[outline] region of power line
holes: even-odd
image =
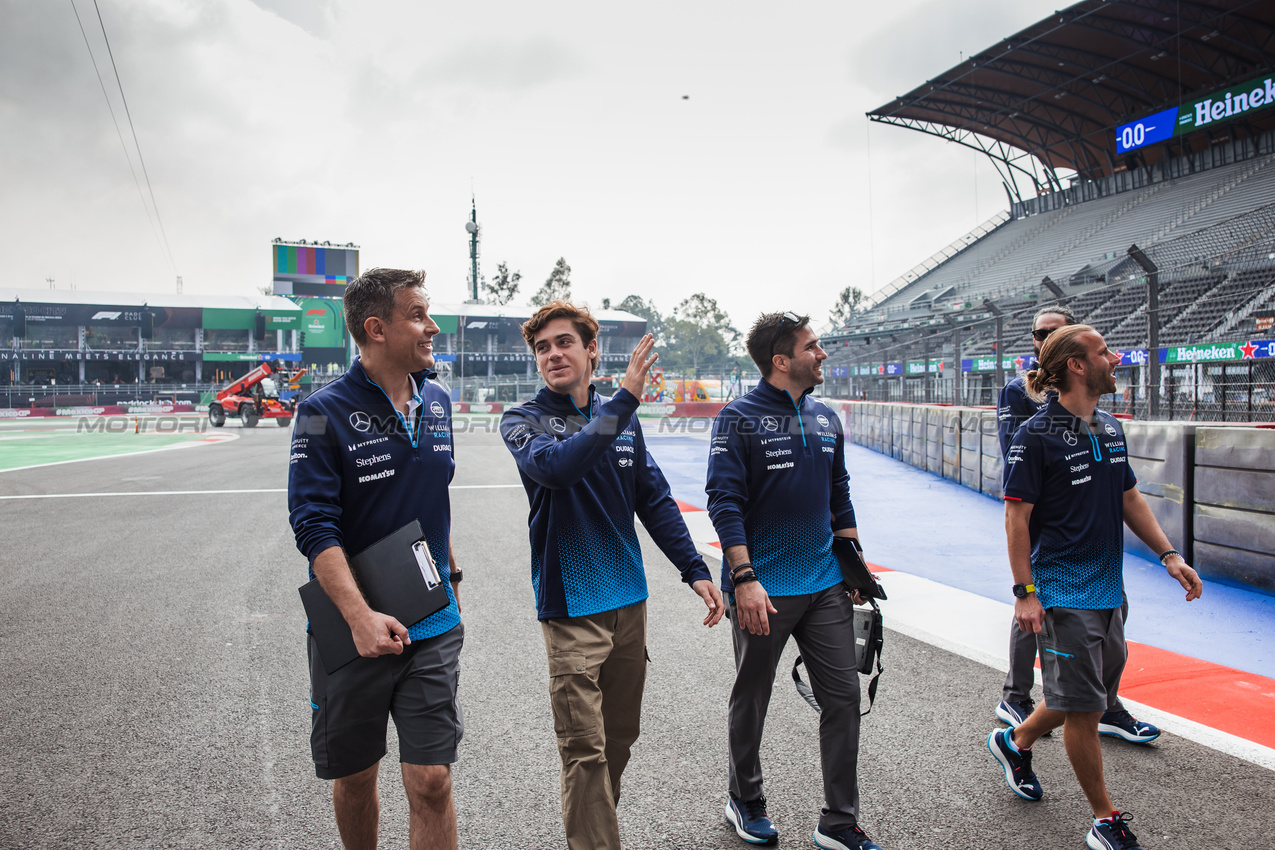
[[[138,157],[159,228],[170,265],[175,273],[176,269],[175,262],[153,191],[140,146],[119,75],[118,70],[100,12],[97,0],[93,0],[99,23],[108,52],[125,112],[133,138]]]
[[[164,246],[144,194],[125,141],[123,137],[108,94],[85,30],[74,1],[70,0],[85,43],[111,117],[137,189],[158,247],[164,253]]]

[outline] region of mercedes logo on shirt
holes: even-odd
[[[437,401],[433,401],[430,406],[430,411],[435,417],[442,418],[445,416],[445,411],[442,405]]]
[[[369,415],[362,411],[356,411],[350,415],[349,420],[351,425],[356,431],[363,432],[367,432],[371,427],[371,421]]]
[[[549,420],[550,427],[555,431],[559,433],[565,432],[566,424],[564,420],[558,417],[554,417]]]
[[[761,419],[761,425],[764,430],[769,431],[777,431],[779,426],[777,420],[772,416],[766,416]]]
[[[1070,431],[1063,431],[1063,438],[1066,443],[1071,446],[1075,446],[1078,442],[1078,438],[1076,434]]]

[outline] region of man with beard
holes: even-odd
[[[1034,705],[1031,695],[1037,651],[1035,635],[1019,629],[1016,621],[1011,619],[1009,665],[1001,700],[995,708],[996,716],[1011,727],[1021,724],[1032,712]],[[998,435],[1003,457],[1007,455],[1014,433],[1028,419],[1046,407],[1049,399],[1056,395],[1051,389],[1039,401],[1028,394],[1024,376],[1017,376],[1007,383],[1000,393],[998,407]],[[1152,724],[1136,720],[1125,708],[1113,690],[1107,709],[1099,723],[1099,733],[1121,738],[1132,743],[1145,744],[1157,738],[1161,731]],[[1033,318],[1032,335],[1035,357],[1039,358],[1043,344],[1056,329],[1077,323],[1074,314],[1065,305],[1049,305],[1039,309]],[[1124,606],[1124,618],[1128,621],[1127,601]]]
[[[707,476],[708,509],[723,548],[722,588],[731,618],[736,675],[728,706],[729,792],[724,814],[742,840],[755,844],[777,844],[778,833],[768,816],[760,756],[761,738],[778,663],[790,635],[795,638],[811,676],[811,685],[820,705],[819,740],[825,803],[813,835],[816,846],[833,850],[880,850],[859,825],[857,767],[860,721],[860,687],[855,661],[852,599],[846,594],[832,544],[834,536],[859,539],[849,492],[841,422],[833,410],[808,395],[823,379],[820,365],[827,357],[806,317],[788,313],[762,314],[749,332],[746,347],[763,376],[756,389],[727,405],[717,418],[711,443]]]
[[[1110,694],[1116,692],[1128,655],[1124,637],[1123,524],[1127,526],[1155,552],[1190,601],[1199,597],[1203,587],[1197,574],[1172,547],[1137,488],[1119,421],[1095,407],[1101,396],[1115,391],[1114,371],[1120,360],[1092,327],[1073,325],[1052,332],[1042,348],[1039,365],[1026,376],[1027,391],[1039,400],[1052,388],[1058,395],[1016,432],[1009,450],[1004,492],[1009,559],[1014,578],[1015,618],[1021,630],[1038,635],[1045,699],[1021,725],[989,734],[986,746],[1002,767],[1008,787],[1025,800],[1040,800],[1044,790],[1031,768],[1032,746],[1042,735],[1062,725],[1069,760],[1095,817],[1085,840],[1092,850],[1138,850],[1137,840],[1128,826],[1132,816],[1114,807],[1104,780],[1098,727]]]

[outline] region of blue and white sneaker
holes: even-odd
[[[772,845],[778,843],[778,833],[768,816],[766,808],[766,801],[764,796],[752,801],[739,801],[733,796],[729,796],[725,808],[726,819],[733,825],[738,835],[744,840],[752,844],[763,845]]]
[[[871,840],[858,825],[856,824],[837,830],[825,830],[821,827],[817,826],[813,834],[813,840],[815,845],[826,850],[884,850],[880,846]]]
[[[1014,728],[1026,721],[1034,709],[1034,701],[1029,698],[1023,701],[1003,700],[996,706],[995,713],[998,719],[1007,724],[1010,728]]]
[[[1128,827],[1128,822],[1134,818],[1130,813],[1113,813],[1113,817],[1096,821],[1086,837],[1086,845],[1093,850],[1142,850],[1135,836]]]
[[[1153,741],[1160,735],[1161,730],[1154,725],[1136,720],[1129,711],[1106,711],[1100,719],[1098,730],[1100,734],[1121,738],[1132,743],[1143,744]]]
[[[1013,734],[1013,729],[993,730],[987,738],[987,746],[991,754],[1002,765],[1007,785],[1018,797],[1031,801],[1039,801],[1043,795],[1043,788],[1031,768],[1032,754],[1030,750],[1016,751],[1007,738]]]

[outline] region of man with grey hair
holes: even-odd
[[[1009,666],[1000,701],[994,710],[997,718],[1013,728],[1025,721],[1036,706],[1031,694],[1035,678],[1037,647],[1035,636],[1020,629],[1016,620],[1011,618]],[[1007,455],[1015,431],[1030,418],[1046,408],[1056,393],[1049,389],[1039,402],[1028,394],[1024,375],[1019,375],[1008,382],[1000,394],[998,404],[998,435],[1003,458]],[[1099,729],[1100,734],[1121,738],[1132,743],[1145,744],[1157,738],[1161,732],[1157,726],[1135,719],[1125,708],[1113,690],[1106,713],[1101,718]],[[1063,304],[1051,304],[1040,308],[1032,320],[1033,360],[1038,359],[1045,341],[1059,328],[1076,324],[1076,318],[1071,309]],[[1128,609],[1127,600],[1124,605],[1124,615],[1127,620]]]
[[[374,268],[350,283],[344,297],[347,326],[361,352],[344,375],[307,398],[298,408],[290,458],[288,506],[297,546],[310,562],[310,571],[347,622],[360,657],[332,670],[325,666],[312,634],[308,638],[312,720],[311,747],[318,777],[332,780],[336,821],[345,848],[375,850],[379,825],[378,766],[386,752],[387,719],[392,715],[398,732],[402,778],[410,807],[410,848],[457,848],[457,833],[450,772],[464,728],[457,696],[458,657],[464,639],[457,592],[461,576],[451,552],[448,486],[454,471],[449,392],[434,380],[432,341],[440,329],[430,316],[422,272]],[[415,521],[419,522],[429,552],[449,593],[446,607],[413,625],[370,608],[351,570],[349,557]]]

